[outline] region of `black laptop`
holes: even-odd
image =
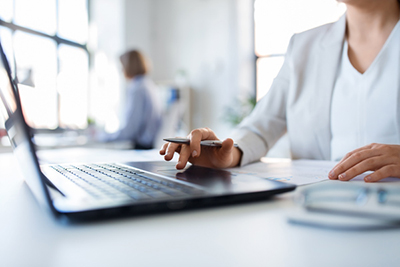
[[[1,101],[0,108],[4,116],[6,129],[15,154],[19,162],[27,184],[40,204],[50,210],[56,217],[77,220],[96,219],[114,216],[139,214],[193,208],[265,199],[279,193],[295,190],[295,185],[282,183],[248,175],[233,174],[229,171],[205,168],[192,165],[181,171],[176,170],[173,163],[164,161],[156,162],[133,162],[121,163],[115,162],[94,164],[88,163],[49,165],[39,165],[32,133],[23,116],[18,89],[16,84],[12,79],[9,65],[0,43],[1,62],[0,67],[0,95]]]

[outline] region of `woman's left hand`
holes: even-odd
[[[329,178],[334,180],[338,179],[343,181],[347,181],[367,171],[372,171],[374,172],[364,177],[365,182],[375,182],[388,177],[396,177],[400,178],[400,145],[396,145],[376,144],[374,143],[355,150],[349,153],[333,168],[329,174]]]

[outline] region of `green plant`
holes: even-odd
[[[245,117],[249,115],[254,108],[257,102],[255,96],[251,95],[248,96],[244,98],[236,98],[231,105],[225,108],[225,111],[222,119],[227,122],[233,126],[235,126],[239,124]]]

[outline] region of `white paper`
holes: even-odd
[[[338,162],[328,161],[304,160],[274,159],[268,158],[263,158],[261,162],[254,163],[240,168],[233,168],[228,170],[231,172],[258,176],[264,178],[277,181],[300,185],[310,184],[326,180],[328,180],[328,173]]]

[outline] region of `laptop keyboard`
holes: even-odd
[[[133,168],[129,168],[116,164],[84,164],[82,165],[53,165],[52,168],[96,198],[101,198],[122,199],[131,198],[137,200],[144,200],[174,198],[200,195],[205,194],[203,190],[193,187],[170,181],[144,172]]]

